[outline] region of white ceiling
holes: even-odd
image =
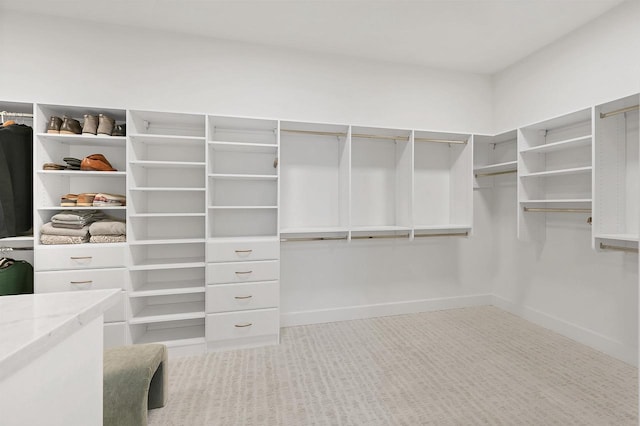
[[[216,38],[403,63],[420,65],[436,68],[481,73],[495,73],[590,21],[624,0],[434,0],[414,1],[396,0],[376,1],[354,0],[291,0],[287,1],[255,0],[218,1],[208,0],[0,0],[3,9],[59,16],[74,19],[94,21],[198,35]]]

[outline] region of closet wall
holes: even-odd
[[[495,255],[499,260],[493,291],[497,304],[536,322],[633,363],[637,363],[638,327],[638,255],[608,251],[595,252],[591,248],[591,227],[581,214],[547,214],[546,240],[534,242],[525,242],[516,240],[516,179],[512,178],[512,184],[493,188],[492,221],[496,238]],[[494,76],[494,115],[496,132],[523,126],[640,92],[640,25],[640,2],[629,1],[575,32]]]

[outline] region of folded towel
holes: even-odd
[[[88,242],[88,238],[86,237],[73,236],[53,235],[42,234],[40,237],[41,244],[46,245],[71,244],[80,244]]]
[[[52,221],[80,221],[84,220],[93,219],[97,220],[106,217],[103,211],[94,210],[74,211],[66,210],[52,216]]]
[[[126,222],[112,219],[104,219],[92,223],[89,228],[90,235],[122,235],[126,234]]]
[[[61,236],[66,236],[88,238],[89,226],[85,226],[80,229],[57,228],[52,225],[51,222],[48,222],[43,225],[41,229],[41,233],[43,234]]]
[[[92,243],[117,243],[126,242],[126,235],[91,235],[89,241]]]
[[[78,223],[62,222],[56,222],[52,221],[51,223],[54,228],[58,228],[77,229],[81,229],[85,226],[87,226],[87,224],[82,222]]]

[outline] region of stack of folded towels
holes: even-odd
[[[123,221],[111,218],[106,218],[94,222],[89,226],[90,242],[93,243],[111,243],[126,242],[126,223]]]
[[[43,225],[40,238],[41,243],[50,245],[59,244],[77,244],[89,242],[89,225],[106,217],[103,212],[95,210],[85,210],[83,211],[63,211],[53,216],[50,222]]]

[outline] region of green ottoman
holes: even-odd
[[[147,425],[147,410],[164,406],[166,402],[168,383],[167,349],[165,345],[159,344],[144,344],[111,348],[104,351],[103,413],[103,426],[138,426]]]

